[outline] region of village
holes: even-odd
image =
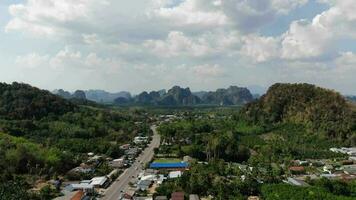
[[[125,154],[119,158],[110,158],[104,155],[96,155],[90,151],[87,155],[88,159],[79,166],[71,170],[68,174],[79,174],[82,176],[77,176],[77,180],[62,182],[58,180],[53,181],[54,186],[60,190],[65,195],[55,199],[58,200],[72,200],[91,199],[94,197],[98,199],[141,200],[183,200],[189,197],[189,200],[206,200],[213,199],[213,197],[200,197],[196,194],[186,194],[180,191],[173,192],[170,196],[156,196],[156,189],[166,181],[177,179],[183,175],[190,167],[193,163],[208,164],[186,155],[182,157],[168,153],[166,154],[159,153],[161,148],[171,145],[165,141],[159,141],[160,146],[149,151],[154,155],[147,163],[137,159],[148,150],[153,136],[144,136],[138,134],[132,142],[120,146],[120,148]],[[292,185],[304,187],[310,186],[306,183],[310,180],[324,178],[334,180],[341,180],[348,181],[356,179],[356,148],[346,148],[330,148],[331,152],[340,154],[340,158],[334,159],[320,159],[292,160],[290,166],[281,165],[276,167],[285,171],[283,176],[284,178],[283,182]],[[129,177],[128,186],[118,190],[114,185],[130,168],[137,174]],[[240,178],[244,180],[245,176],[252,173],[255,167],[240,163],[226,163],[237,168],[238,168],[242,174]],[[158,124],[165,122],[165,123],[181,118],[174,115],[162,115],[157,117]],[[99,176],[92,176],[100,166],[106,166],[110,172]],[[250,196],[248,200],[259,200],[258,196]],[[109,192],[116,193],[108,197]],[[259,168],[260,172],[265,170]]]

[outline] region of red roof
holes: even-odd
[[[81,190],[77,192],[71,199],[72,200],[81,200],[84,195],[84,192]]]
[[[184,200],[184,192],[176,192],[172,193],[172,195],[171,200]]]
[[[293,166],[288,169],[291,171],[305,171],[305,168],[302,166]]]

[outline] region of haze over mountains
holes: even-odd
[[[53,91],[53,93],[67,99],[85,99],[101,103],[113,103],[117,105],[150,105],[173,106],[182,106],[206,104],[207,105],[242,105],[250,102],[255,98],[247,88],[232,86],[226,89],[219,89],[215,91],[209,91],[191,92],[190,88],[182,88],[178,86],[175,86],[167,91],[164,89],[157,91],[145,92],[147,91],[142,92],[136,96],[132,96],[129,92],[110,93],[102,90],[92,90],[84,91],[78,90],[73,93],[68,92],[61,89]]]

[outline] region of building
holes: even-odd
[[[80,166],[77,167],[71,170],[74,172],[79,173],[90,173],[94,171],[94,168],[91,166],[84,163],[81,163]]]
[[[182,172],[180,171],[173,171],[169,172],[168,178],[171,179],[178,178],[182,176]]]
[[[109,161],[109,166],[115,168],[120,168],[124,167],[125,162],[123,161],[125,161],[124,158],[118,158],[120,159],[115,159],[110,162]]]
[[[171,171],[176,171],[180,170],[179,171],[187,169],[189,167],[188,163],[184,162],[167,163],[155,163],[155,162],[150,164],[150,168],[155,169],[163,170],[161,169],[163,169]]]
[[[85,195],[83,191],[81,190],[77,192],[70,200],[82,200],[82,199]]]
[[[356,165],[346,165],[348,166],[344,166],[344,173],[350,175],[356,175]]]
[[[90,194],[94,193],[94,186],[87,183],[80,183],[78,184],[71,184],[66,186],[65,189],[65,190],[70,192],[74,191],[78,191],[80,190]]]
[[[289,168],[289,171],[293,174],[304,174],[305,172],[305,168],[302,166],[293,166]]]
[[[139,190],[144,191],[149,189],[152,184],[152,181],[150,180],[140,180],[139,182],[138,180],[137,186],[137,190]]]
[[[171,199],[172,200],[184,200],[184,192],[174,192],[173,194],[172,192]]]
[[[137,144],[147,143],[148,141],[148,137],[144,137],[138,136],[134,138],[134,143]]]
[[[153,197],[134,197],[133,200],[153,200]]]
[[[129,159],[132,159],[136,157],[139,151],[139,149],[137,148],[131,148],[125,151],[125,155],[127,155]]]
[[[193,158],[189,156],[184,156],[183,159],[183,161],[188,163],[193,161]]]
[[[351,156],[356,156],[356,147],[347,148],[343,147],[341,148],[330,148],[330,151],[337,153],[347,154]]]
[[[122,197],[121,200],[132,200],[136,192],[135,190],[131,190],[127,191]]]
[[[189,200],[200,200],[199,196],[195,194],[190,194],[189,196]]]
[[[290,185],[301,186],[307,186],[309,185],[305,182],[301,180],[289,177],[288,179],[287,177],[287,183],[292,184]]]
[[[106,182],[107,184],[108,178],[105,176],[101,177],[95,177],[91,179],[91,183],[89,183],[95,187],[105,187]]]
[[[120,149],[124,150],[128,150],[130,148],[130,144],[123,144],[125,145],[121,145],[120,148]]]
[[[155,200],[167,200],[169,199],[165,196],[159,196],[155,197]]]

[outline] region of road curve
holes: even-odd
[[[129,188],[129,184],[130,182],[134,182],[137,177],[139,173],[143,172],[143,167],[144,167],[146,163],[150,162],[154,155],[154,148],[155,148],[159,147],[160,143],[160,137],[156,129],[157,127],[154,125],[150,127],[153,132],[152,140],[148,147],[143,151],[132,165],[132,166],[128,168],[119,176],[117,180],[113,182],[111,186],[108,188],[104,194],[103,200],[119,200],[119,199],[123,193],[127,192]]]

